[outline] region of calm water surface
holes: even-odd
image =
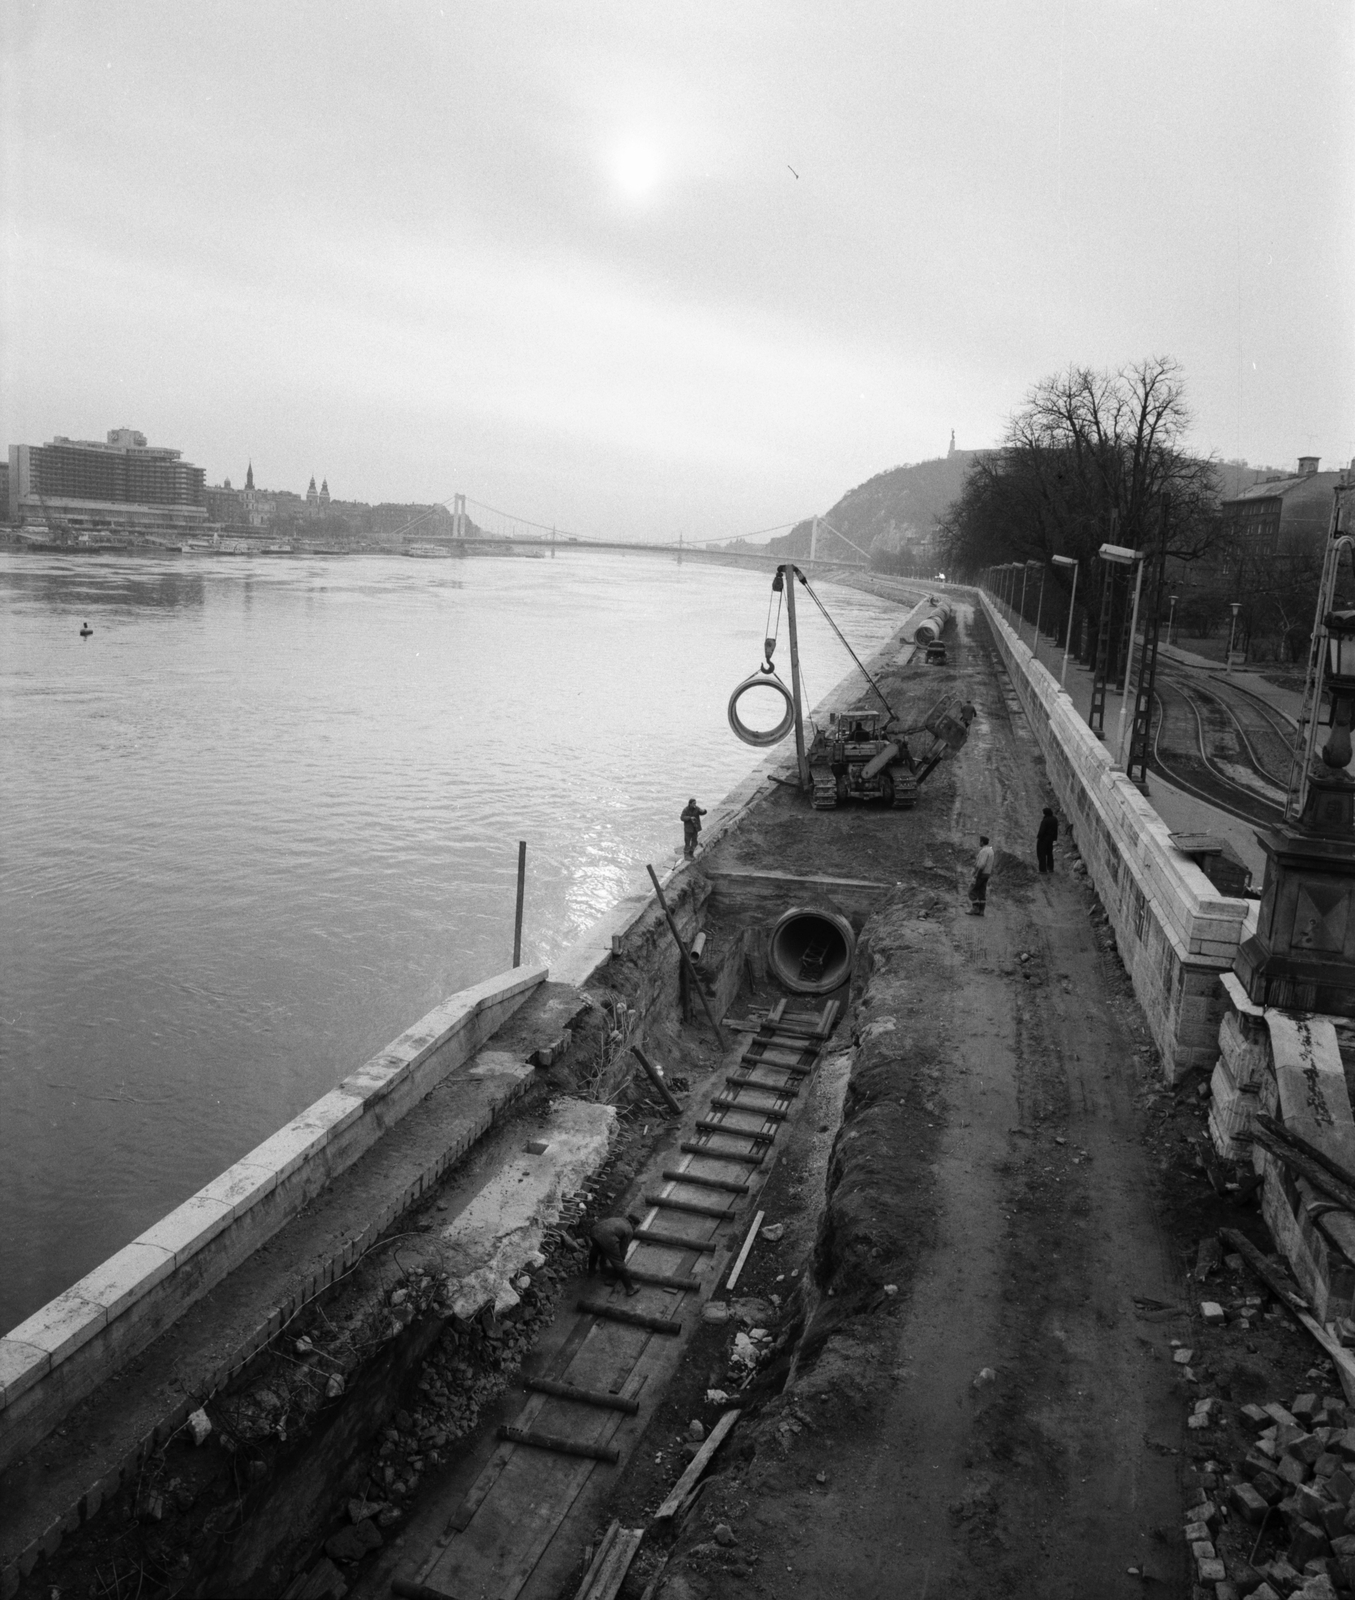
[[[761,758],[727,731],[725,700],[759,660],[770,578],[645,556],[570,553],[546,560],[78,558],[0,553],[0,1331],[12,1326],[221,1171],[450,993],[510,965],[517,839],[529,841],[524,959],[550,961],[617,898],[645,884],[644,864],[672,862],[688,795],[712,805]],[[824,597],[859,652],[879,646],[902,621],[898,606],[831,586]],[[811,704],[851,668],[821,617],[804,604],[802,652]]]

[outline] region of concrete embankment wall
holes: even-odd
[[[979,596],[998,651],[1044,759],[1049,780],[1075,833],[1076,843],[1114,929],[1117,945],[1172,1082],[1193,1069],[1212,1069],[1218,1054],[1218,1029],[1226,1005],[1219,976],[1230,969],[1252,908],[1248,901],[1219,895],[1201,869],[1171,844],[1169,829],[1078,713],[1052,674],[1033,656],[986,597]]]
[[[452,996],[349,1077],[143,1234],[0,1339],[0,1471],[51,1432],[72,1407],[137,1354],[277,1232],[435,1087],[465,1063],[548,976],[545,966],[517,968]],[[361,1253],[362,1240],[353,1240],[349,1258]],[[483,1130],[475,1126],[465,1135],[468,1143]],[[329,1270],[341,1272],[348,1263],[339,1260]],[[264,1325],[259,1343],[276,1330]]]

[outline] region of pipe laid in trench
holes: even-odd
[[[828,994],[847,980],[851,973],[855,955],[856,936],[847,918],[833,911],[795,906],[783,913],[775,925],[769,940],[768,964],[779,981],[795,994]]]

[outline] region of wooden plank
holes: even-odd
[[[725,1079],[726,1085],[736,1088],[750,1088],[764,1091],[786,1098],[795,1098],[800,1092],[798,1083],[773,1084],[749,1075],[728,1074]]]
[[[730,1275],[727,1284],[729,1290],[733,1289],[745,1263],[764,1217],[765,1213],[761,1210],[756,1213]]]
[[[575,1600],[614,1600],[644,1537],[645,1529],[618,1529],[614,1537],[610,1538],[609,1547],[600,1569],[578,1592]]]
[[[723,1413],[667,1498],[653,1515],[656,1522],[670,1519],[677,1511],[685,1498],[705,1471],[715,1453],[740,1416],[740,1410],[732,1409]]]
[[[491,1492],[511,1459],[513,1451],[512,1444],[501,1443],[493,1453],[444,1528],[444,1537],[464,1530],[470,1523],[481,1505]],[[542,1396],[528,1399],[518,1418],[520,1424],[533,1418],[544,1408],[545,1400]]]
[[[1326,1352],[1336,1367],[1347,1401],[1355,1406],[1355,1358],[1306,1310],[1306,1303],[1247,1238],[1235,1229],[1222,1228],[1219,1235],[1237,1251]]]
[[[747,1152],[743,1153],[718,1150],[711,1147],[707,1144],[695,1142],[682,1142],[679,1147],[682,1152],[696,1154],[713,1160],[746,1164],[755,1167],[761,1164],[764,1156],[760,1153]],[[728,1131],[721,1128],[716,1131]]]
[[[770,1144],[775,1138],[775,1130],[766,1133],[730,1126],[724,1123],[706,1120],[700,1120],[695,1123],[695,1131],[711,1133],[720,1133],[735,1137],[750,1139],[757,1142]],[[759,1113],[748,1113],[755,1116]]]
[[[734,1214],[729,1208],[703,1204],[697,1201],[690,1201],[650,1194],[643,1196],[646,1206],[665,1208],[695,1215],[721,1220],[727,1219]]]
[[[717,1096],[710,1101],[711,1110],[729,1110],[742,1112],[761,1117],[765,1120],[784,1121],[790,1114],[787,1109],[746,1105],[736,1099],[724,1096]]]
[[[620,1530],[619,1519],[613,1519],[606,1533],[601,1541],[586,1572],[576,1596],[576,1600],[586,1600],[594,1581],[604,1564]]]
[[[498,1429],[499,1437],[509,1443],[533,1447],[559,1454],[599,1460],[611,1464],[618,1462],[620,1453],[617,1447],[576,1441],[565,1437],[503,1424]]]
[[[827,1038],[831,1033],[840,1005],[839,1000],[832,1000],[827,1003],[817,1031],[820,1037]]]
[[[677,1335],[681,1333],[682,1324],[676,1321],[600,1301],[581,1299],[575,1308],[581,1313],[668,1335]]]
[[[734,1193],[748,1193],[751,1186],[747,1182],[714,1178],[674,1169],[663,1169],[662,1177],[669,1180],[683,1182],[698,1186]]]
[[[638,1413],[639,1407],[638,1401],[594,1390],[589,1390],[567,1383],[546,1378],[527,1378],[524,1385],[529,1390],[584,1404],[622,1411],[631,1415]]]
[[[632,1236],[638,1242],[676,1249],[712,1253],[719,1247],[715,1241],[707,1240],[695,1240],[688,1237],[658,1229],[641,1228]]]

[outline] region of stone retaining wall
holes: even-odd
[[[1172,1082],[1193,1069],[1212,1069],[1218,1056],[1218,1032],[1225,1004],[1219,976],[1230,969],[1255,908],[1252,902],[1219,895],[1200,868],[1170,843],[1170,830],[1087,725],[1051,673],[1031,654],[985,595],[980,597],[999,653],[1044,758],[1049,780],[1074,830],[1077,846],[1111,921],[1118,947]]]
[[[453,995],[349,1077],[159,1222],[0,1339],[0,1471],[46,1436],[76,1404],[145,1347],[280,1229],[446,1077],[464,1064],[548,976],[545,966],[520,967]]]

